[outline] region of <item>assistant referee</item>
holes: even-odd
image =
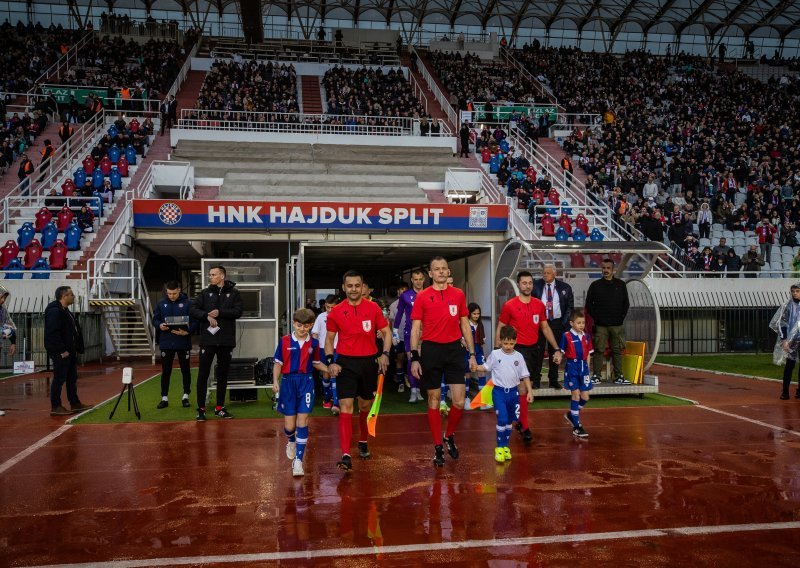
[[[358,445],[360,459],[369,459],[367,419],[376,390],[379,371],[385,373],[389,363],[389,349],[391,345],[391,334],[388,322],[377,304],[363,298],[363,276],[354,270],[344,273],[342,288],[348,300],[337,305],[331,310],[327,320],[325,345],[326,361],[331,376],[337,378],[337,388],[340,411],[338,425],[342,458],[336,466],[346,471],[353,469],[350,451],[352,433],[352,419],[354,398],[358,397],[360,433]],[[376,361],[377,349],[375,338],[379,331],[382,341],[382,352]],[[336,357],[334,363],[334,342],[338,335]]]
[[[429,266],[429,274],[433,284],[417,294],[411,314],[412,325],[411,334],[411,371],[414,377],[421,378],[422,387],[427,390],[428,421],[435,445],[434,465],[441,468],[444,464],[444,455],[442,443],[441,420],[439,411],[441,382],[449,385],[452,403],[444,440],[449,454],[454,461],[460,455],[454,439],[454,433],[462,415],[465,402],[466,392],[464,377],[464,349],[461,344],[462,337],[468,350],[470,371],[474,372],[477,366],[466,301],[463,291],[447,283],[450,272],[447,261],[441,255],[432,259]]]

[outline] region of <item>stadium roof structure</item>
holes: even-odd
[[[753,33],[783,37],[800,28],[800,0],[315,0],[261,0],[264,16],[281,16],[318,26],[327,19],[350,20],[355,28],[362,22],[401,22],[407,25],[448,24],[452,27],[473,26],[500,28],[504,35],[513,37],[519,29],[564,29],[601,31],[613,37],[622,31],[672,33],[676,35],[688,33],[717,37],[721,35],[749,36]],[[239,0],[66,0],[71,8],[79,6],[85,11],[90,5],[93,10],[133,9],[179,11],[192,18],[210,14],[212,18],[226,14],[239,12]],[[35,4],[64,4],[64,0],[28,0]]]

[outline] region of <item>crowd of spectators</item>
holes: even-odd
[[[411,86],[400,69],[385,72],[380,68],[371,68],[363,67],[355,70],[336,66],[327,71],[323,77],[322,82],[327,98],[328,114],[365,116],[426,118],[426,123],[430,120],[422,104],[414,95]]]
[[[472,102],[490,102],[505,101],[521,103],[535,103],[534,93],[538,91],[537,87],[525,76],[520,75],[519,71],[500,62],[485,62],[479,57],[474,55],[433,51],[428,56],[433,69],[450,93],[453,106],[465,111]]]
[[[81,48],[78,54],[78,64],[70,68],[59,80],[61,84],[92,87],[106,87],[101,91],[97,91],[101,98],[115,98],[118,92],[126,91],[123,98],[129,98],[133,100],[145,98],[158,99],[161,92],[165,92],[170,88],[186,58],[186,48],[173,41],[159,40],[149,40],[144,44],[131,40],[127,41],[120,37],[105,36],[96,38]]]
[[[245,114],[249,112],[275,113],[274,120],[284,120],[288,123],[296,123],[297,119],[291,115],[299,112],[297,97],[297,78],[294,66],[269,62],[265,63],[254,61],[228,60],[217,59],[213,64],[205,79],[200,91],[193,116],[198,119],[223,118],[219,111],[232,111],[239,114],[225,117],[226,120],[259,121],[259,117]],[[277,116],[290,113],[286,118]]]
[[[544,77],[568,112],[604,114],[605,123],[600,135],[578,128],[563,143],[566,153],[578,158],[578,165],[588,174],[587,187],[592,196],[609,204],[618,219],[640,230],[650,240],[666,240],[687,253],[688,264],[702,271],[729,264],[726,254],[721,263],[711,247],[699,247],[699,239],[709,239],[712,225],[756,241],[756,251],[747,250],[744,255],[733,253],[748,271],[757,269],[775,258],[768,244],[797,246],[796,226],[800,219],[800,131],[798,78],[786,76],[770,79],[767,84],[703,58],[681,54],[671,57],[656,57],[638,50],[618,57],[566,48],[546,49],[534,44],[515,54],[530,72]]]
[[[25,25],[19,22],[13,27],[7,19],[0,26],[0,92],[13,92],[24,93],[32,88],[39,76],[61,57],[84,32],[79,30],[65,30],[59,25],[45,28],[38,23]]]

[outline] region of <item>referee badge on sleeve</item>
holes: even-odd
[[[449,305],[449,312],[451,316],[456,316],[458,313],[458,306],[456,305]]]
[[[367,332],[371,331],[372,327],[372,321],[370,320],[362,320],[362,327],[365,332]]]

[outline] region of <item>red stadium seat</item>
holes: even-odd
[[[575,222],[576,228],[580,229],[585,235],[589,235],[588,219],[581,213],[576,216]]]
[[[19,251],[19,247],[16,241],[10,238],[6,243],[0,250],[0,268],[5,268],[13,259],[17,258]]]
[[[31,270],[42,255],[43,251],[42,245],[37,239],[33,239],[25,248],[25,252],[23,264],[24,264],[25,270]]]
[[[62,270],[66,269],[66,266],[68,250],[66,244],[59,238],[53,245],[50,250],[49,264],[52,270]]]
[[[555,223],[552,216],[546,212],[542,217],[540,222],[542,235],[551,237],[555,235]]]
[[[59,232],[64,232],[68,228],[74,217],[74,213],[72,212],[70,208],[65,205],[59,212],[57,216],[57,227]]]
[[[49,224],[53,216],[47,207],[43,207],[35,214],[35,228],[36,232],[41,232],[43,228]]]
[[[572,234],[572,222],[570,218],[566,213],[562,213],[558,220],[558,225],[562,227],[566,230],[568,234]]]

